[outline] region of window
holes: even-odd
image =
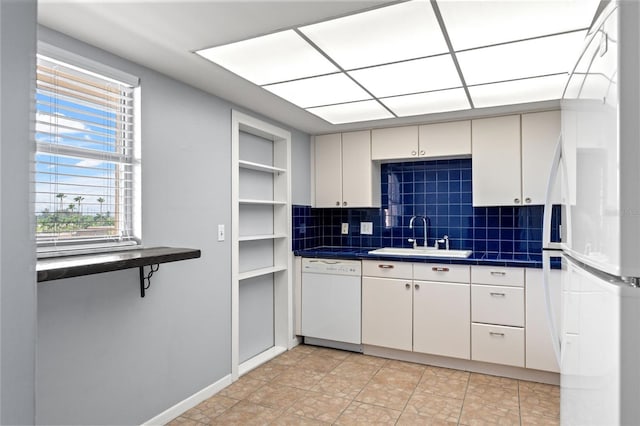
[[[139,169],[139,148],[136,144],[136,116],[134,102],[136,95],[137,78],[131,84],[45,56],[40,53],[37,60],[35,132],[36,146],[34,178],[35,190],[36,240],[40,252],[82,247],[87,249],[87,244],[99,247],[117,245],[135,244],[139,242],[137,200],[139,196],[137,189]]]

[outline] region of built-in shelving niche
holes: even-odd
[[[233,249],[232,272],[233,277],[232,300],[232,375],[235,379],[249,370],[288,349],[293,344],[292,315],[292,270],[290,245],[291,214],[290,189],[290,133],[284,130],[241,113],[233,111],[233,210],[232,243]]]

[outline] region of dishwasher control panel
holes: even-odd
[[[302,258],[302,272],[305,273],[328,274],[335,275],[353,275],[357,276],[361,275],[361,262],[356,260],[323,259],[313,258]]]

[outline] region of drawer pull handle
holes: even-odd
[[[432,271],[439,272],[448,272],[449,270],[449,268],[445,267],[432,267]]]
[[[384,264],[379,264],[378,267],[382,269],[393,269],[394,267],[394,265]]]
[[[505,293],[491,292],[490,293],[491,296],[500,297],[505,297],[506,295]]]
[[[489,333],[491,336],[504,337],[504,333],[494,332],[489,332]]]
[[[489,273],[493,276],[505,276],[506,274],[506,272],[502,271],[491,271],[491,273]]]

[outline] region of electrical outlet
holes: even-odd
[[[373,223],[371,222],[361,222],[360,225],[361,234],[364,235],[372,235],[373,233]]]
[[[349,224],[347,223],[342,223],[341,232],[343,234],[348,234],[349,232]]]

